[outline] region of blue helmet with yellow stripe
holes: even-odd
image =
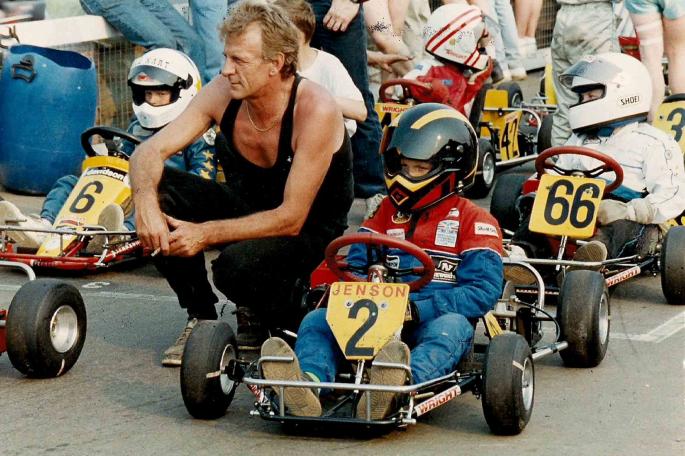
[[[476,174],[478,151],[478,141],[475,131],[466,118],[451,106],[435,103],[423,103],[415,106],[402,113],[387,129],[382,142],[381,149],[384,158],[385,180],[391,202],[399,211],[407,213],[418,212],[435,204],[453,193],[460,192],[474,184]],[[429,162],[432,168],[428,173],[419,177],[413,176],[403,170],[402,158]]]

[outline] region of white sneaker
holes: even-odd
[[[16,206],[8,201],[4,200],[0,202],[0,223],[5,225],[18,227],[28,229],[51,229],[52,225],[44,219],[35,219],[29,216],[24,215]],[[8,231],[7,234],[11,240],[15,242],[18,247],[38,249],[48,233],[44,233],[32,231]]]
[[[122,208],[116,204],[110,204],[103,209],[98,219],[98,225],[102,227],[107,231],[126,231],[124,224],[124,213]],[[119,240],[120,238],[116,236],[110,236],[98,235],[93,237],[89,242],[86,249],[86,253],[99,254],[103,250],[106,238],[108,238],[110,244]]]
[[[371,197],[365,199],[366,204],[366,212],[363,220],[367,220],[374,216],[381,204],[386,195],[379,193]]]
[[[517,67],[515,68],[510,68],[510,70],[511,78],[516,81],[525,80],[527,77],[527,73],[524,67]]]

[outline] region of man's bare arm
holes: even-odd
[[[136,224],[138,235],[145,247],[154,250],[159,249],[164,253],[168,253],[168,230],[157,201],[157,189],[163,170],[164,160],[194,141],[207,130],[213,121],[218,121],[228,102],[227,89],[221,86],[227,83],[222,78],[218,78],[201,90],[182,114],[156,134],[136,148],[130,160],[130,175],[134,202],[136,209]]]
[[[299,233],[306,220],[314,200],[328,171],[333,155],[339,148],[344,138],[344,127],[341,113],[328,93],[318,85],[302,82],[294,117],[293,145],[295,153],[292,166],[286,183],[283,202],[277,208],[234,219],[207,222],[197,225],[199,233],[191,240],[203,248],[211,245],[222,244],[239,240],[281,236],[293,236]],[[174,248],[176,238],[175,231],[172,235],[171,253],[182,251]],[[311,128],[311,124],[332,126],[329,128]]]

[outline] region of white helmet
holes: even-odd
[[[489,57],[479,49],[479,41],[486,33],[484,21],[480,9],[465,3],[459,4],[454,3],[441,6],[431,14],[423,31],[423,40],[426,52],[449,61],[482,70],[488,66]]]
[[[133,110],[138,120],[143,127],[149,129],[161,128],[173,120],[187,107],[191,100],[198,92],[201,86],[201,80],[199,72],[196,66],[188,56],[177,50],[165,48],[160,48],[149,51],[132,62],[128,77],[128,84],[131,88],[133,101]],[[152,106],[145,101],[145,91],[150,89],[163,89],[172,90],[171,102],[163,106]]]
[[[582,97],[579,97],[579,102],[569,107],[569,122],[574,133],[589,128],[596,128],[619,121],[646,116],[650,108],[652,96],[650,77],[647,69],[640,61],[626,54],[612,52],[585,57],[569,68],[559,76],[560,83],[574,92],[581,94],[590,90],[599,88],[603,90],[602,97],[582,103]]]

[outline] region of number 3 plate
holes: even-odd
[[[377,353],[402,327],[409,298],[409,284],[396,283],[337,282],[332,284],[327,310],[326,319],[338,343],[346,358],[351,360],[372,359]]]
[[[605,185],[605,180],[581,177],[559,176],[544,174],[541,179],[534,202],[529,227],[530,231],[551,235],[565,235],[578,239],[588,238],[593,235],[599,206]]]

